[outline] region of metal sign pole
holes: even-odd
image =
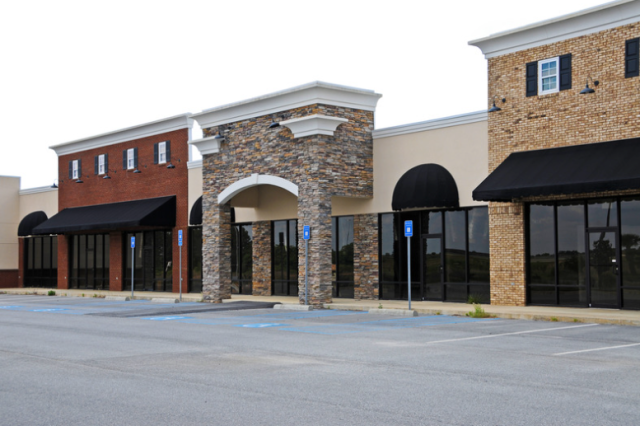
[[[135,248],[135,236],[134,236],[132,237],[131,238],[131,250],[132,254],[131,269],[131,300],[135,299],[134,298],[134,275],[135,263],[134,265],[135,260],[134,256]]]
[[[179,277],[180,297],[179,299],[181,303],[182,301],[182,230],[179,230],[179,241],[178,239],[179,245]]]
[[[308,245],[310,237],[310,226],[303,226],[303,238],[305,241],[305,305],[308,305]]]
[[[308,245],[309,241],[305,239],[305,305],[308,305]]]
[[[410,245],[410,241],[411,237],[407,237],[407,249],[408,257],[407,255],[408,261],[408,309],[411,310],[411,262]]]

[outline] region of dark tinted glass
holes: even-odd
[[[286,242],[287,221],[276,221],[273,225],[273,276],[275,280],[287,280],[287,258],[288,256]]]
[[[35,237],[34,252],[34,269],[41,269],[42,267],[42,238],[38,237],[36,239]]]
[[[584,244],[585,240],[585,229],[584,204],[581,202],[572,204],[558,204],[557,209],[558,256],[558,272],[559,280],[558,284],[563,285],[586,285],[586,279],[585,250]]]
[[[202,292],[202,227],[191,227],[189,230],[189,244],[190,248],[189,265],[190,281],[189,292],[199,293]]]
[[[421,215],[421,234],[438,234],[442,233],[442,212],[438,211],[430,211],[428,212],[423,212]],[[417,229],[417,224],[414,220],[414,237],[416,234],[415,229]]]
[[[241,261],[241,278],[250,280],[252,277],[252,257],[253,253],[252,246],[253,243],[252,238],[252,225],[243,225],[241,228],[241,242],[242,246],[241,251],[242,256]]]
[[[337,294],[336,292],[337,286],[334,282],[338,279],[337,275],[338,253],[338,217],[331,217],[331,234],[332,238],[331,245],[331,257],[332,261],[331,272],[334,290],[334,294],[337,298]]]
[[[622,269],[622,285],[640,287],[640,199],[634,198],[621,199],[620,207],[621,211],[621,227],[620,231],[621,235]]]
[[[460,283],[466,282],[466,219],[464,211],[447,211],[445,215],[445,282]]]
[[[570,286],[568,287],[558,287],[559,295],[559,304],[562,305],[569,306],[573,305],[580,306],[586,306],[586,286],[575,287],[577,286]]]
[[[297,220],[290,220],[289,223],[289,280],[298,280],[298,252],[297,229]]]
[[[338,256],[339,262],[338,268],[339,272],[338,281],[353,281],[354,277],[353,273],[354,263],[354,241],[353,237],[354,227],[353,217],[351,216],[338,218],[339,228]],[[341,295],[341,297],[348,297],[345,295]]]
[[[467,284],[446,284],[445,289],[445,293],[446,301],[453,302],[467,302]]]
[[[556,286],[547,286],[543,287],[529,286],[528,290],[529,292],[529,302],[533,304],[550,305],[557,305],[556,296]]]
[[[624,308],[633,309],[640,309],[640,289],[632,289],[626,288],[622,290],[622,303]]]
[[[239,253],[240,245],[238,244],[239,238],[239,225],[232,225],[231,228],[231,276],[232,280],[237,280],[239,277],[239,260],[240,258]]]
[[[469,253],[469,282],[476,282],[489,283],[490,279],[489,233],[488,207],[478,207],[468,210],[468,217]]]
[[[397,247],[397,235],[395,227],[395,214],[384,214],[380,216],[380,230],[381,264],[381,281],[396,281],[398,278],[397,273],[396,258],[399,254]]]
[[[530,284],[555,284],[555,267],[554,210],[553,206],[531,204],[529,208],[529,250]],[[532,303],[543,303],[533,301],[533,293],[532,296]]]
[[[588,202],[588,222],[590,228],[597,227],[604,227],[617,226],[617,202],[612,199],[610,200],[594,200]]]

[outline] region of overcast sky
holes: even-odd
[[[1,142],[0,175],[21,176],[22,189],[50,185],[57,176],[57,157],[49,146],[187,112],[195,112],[317,80],[375,90],[382,95],[376,113],[377,129],[481,110],[487,107],[486,61],[478,48],[468,46],[467,41],[608,2],[601,0],[538,0],[534,3],[516,0],[382,1],[327,0],[317,1],[161,1],[49,1],[4,1],[0,7],[0,127]]]

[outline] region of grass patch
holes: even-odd
[[[49,290],[47,294],[49,296],[55,296],[56,294],[56,292],[52,290]]]
[[[484,310],[480,304],[474,304],[474,310],[466,313],[465,315],[468,317],[475,318],[491,318],[492,316],[484,311]]]
[[[556,317],[552,317],[549,319],[553,322],[558,322],[558,318]]]

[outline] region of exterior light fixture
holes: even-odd
[[[174,169],[177,167],[170,163],[169,161],[169,164],[167,164],[167,169]]]
[[[74,182],[76,183],[85,183],[80,179],[79,179]]]
[[[136,169],[132,172],[137,174],[140,173],[142,172],[140,170],[136,168]]]
[[[595,91],[594,89],[589,87],[588,82],[590,78],[590,77],[586,79],[586,84],[585,88],[578,94],[584,95],[582,94],[588,94],[595,93]],[[595,80],[597,81],[592,80],[592,81],[595,87],[599,85],[599,81]]]
[[[111,179],[111,177],[107,175],[106,175],[102,178],[105,179]]]
[[[494,112],[501,111],[502,109],[500,107],[496,106],[495,99],[495,95],[493,99],[493,104],[491,108],[488,111],[489,113]],[[506,98],[502,98],[501,100],[503,104],[504,103],[506,102]]]
[[[280,126],[280,124],[279,123],[274,121],[275,122],[273,122],[267,127],[270,129],[275,128]]]
[[[57,179],[55,180],[54,181],[50,188],[58,188],[58,185],[56,183]]]

